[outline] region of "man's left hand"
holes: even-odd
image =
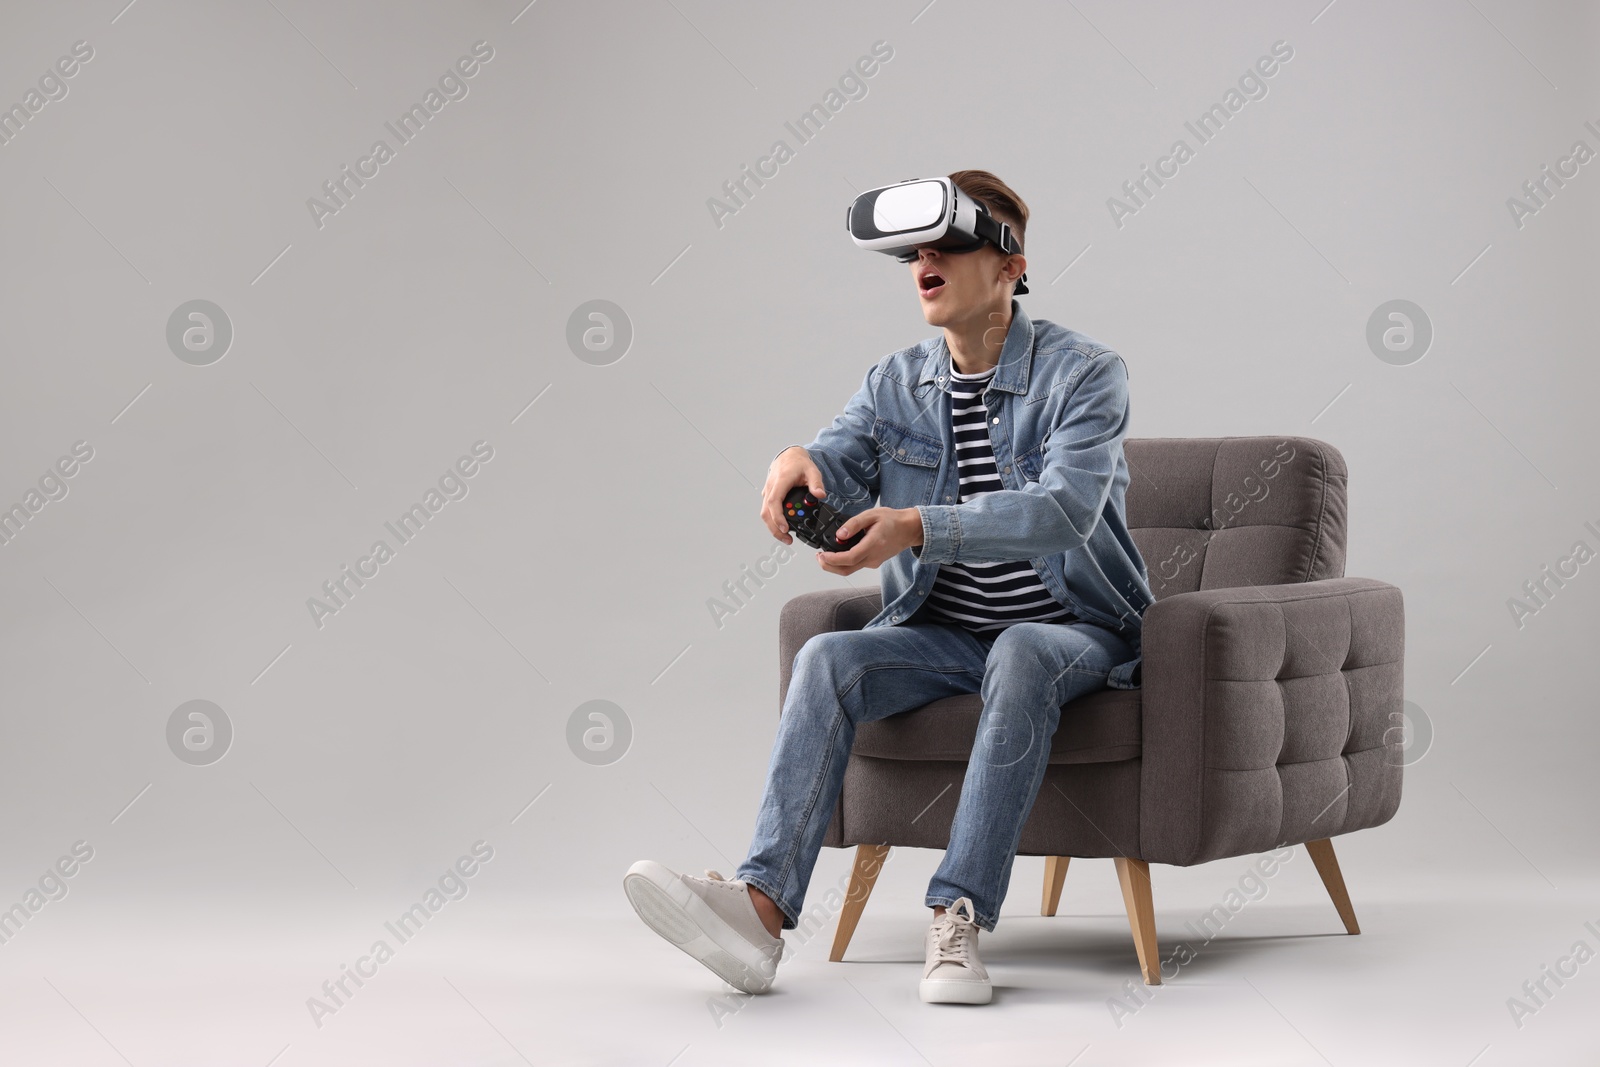
[[[847,576],[865,567],[875,568],[906,549],[923,544],[923,531],[920,513],[917,508],[900,509],[876,507],[849,518],[838,530],[837,539],[843,542],[858,531],[866,531],[862,541],[846,552],[818,551],[817,558],[822,569],[833,574]]]

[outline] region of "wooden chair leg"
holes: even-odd
[[[1117,856],[1115,863],[1136,948],[1142,974],[1146,985],[1160,985],[1159,959],[1153,912],[1152,890],[1146,861]]]
[[[1346,929],[1348,934],[1360,934],[1359,928],[1333,847],[1329,838],[1306,842],[1306,847]]]
[[[1063,856],[1046,856],[1045,861],[1045,871],[1041,909],[1042,916],[1054,916],[1057,911],[1070,858]]]
[[[850,880],[843,907],[840,913],[833,943],[829,958],[834,963],[842,959],[890,849],[888,845],[860,844],[855,855]]]

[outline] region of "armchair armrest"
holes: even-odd
[[[779,706],[781,711],[791,679],[794,659],[807,640],[819,633],[859,629],[883,609],[879,590],[862,590],[843,588],[803,594],[788,600],[781,611],[779,636],[780,676]]]
[[[1386,822],[1397,810],[1401,789],[1403,675],[1404,615],[1401,590],[1379,580],[1345,577],[1302,583],[1221,589],[1172,595],[1151,605],[1143,619],[1141,859],[1184,866],[1329,837]]]

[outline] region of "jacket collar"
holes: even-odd
[[[1014,297],[1011,302],[1011,321],[990,388],[1025,395],[1028,389],[1034,345],[1034,328],[1032,322]],[[942,333],[931,345],[922,366],[919,385],[936,383],[948,391],[950,384],[951,355]]]

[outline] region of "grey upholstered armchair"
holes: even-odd
[[[1145,982],[1160,984],[1148,863],[1190,865],[1305,843],[1349,934],[1359,931],[1329,839],[1390,820],[1400,801],[1404,629],[1402,591],[1379,580],[1344,577],[1347,469],[1337,448],[1311,438],[1237,437],[1216,439],[1128,439],[1127,515],[1157,598],[1144,617],[1141,690],[1102,689],[1064,706],[1046,775],[1022,835],[1018,854],[1046,856],[1042,913],[1054,915],[1070,857],[1114,857]],[[890,847],[945,848],[983,706],[978,694],[946,699],[859,727],[825,844],[857,849],[850,887],[830,957],[840,961]],[[877,592],[841,590],[801,595],[784,606],[780,626],[780,709],[797,651],[817,633],[858,628],[880,610]]]

